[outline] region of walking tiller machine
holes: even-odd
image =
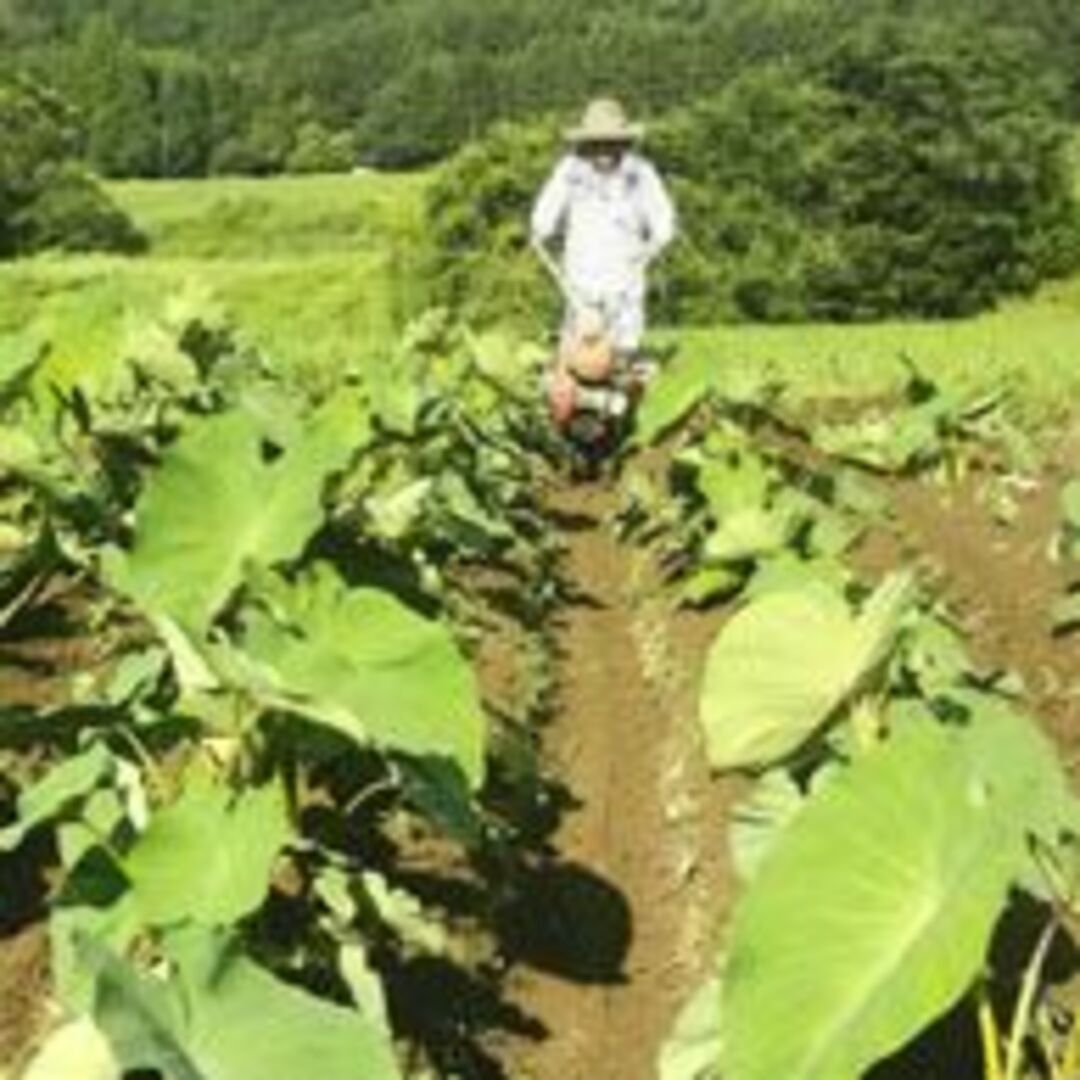
[[[564,298],[568,312],[554,361],[543,380],[550,416],[570,448],[573,472],[584,478],[595,478],[630,428],[634,410],[655,367],[639,357],[618,351],[612,339],[609,313],[602,300],[583,297],[573,287],[545,247],[537,242],[533,247]]]

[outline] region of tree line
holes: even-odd
[[[197,176],[215,172],[261,174],[345,169],[357,162],[394,167],[421,165],[446,156],[502,120],[521,120],[552,111],[568,113],[594,92],[619,92],[641,113],[661,114],[720,92],[743,72],[769,62],[813,63],[829,52],[839,30],[896,14],[913,21],[945,14],[959,28],[1011,27],[1023,33],[1041,68],[1060,74],[1066,107],[1080,116],[1080,6],[1068,0],[865,0],[854,9],[842,0],[808,0],[797,7],[780,0],[565,0],[288,0],[230,0],[222,5],[195,0],[0,0],[0,65],[19,70],[78,106],[85,156],[95,168],[109,176]]]

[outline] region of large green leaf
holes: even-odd
[[[700,706],[710,760],[717,769],[764,766],[791,754],[832,715],[882,662],[896,638],[909,599],[910,583],[906,577],[895,576],[884,583],[856,617],[842,596],[832,588],[814,584],[793,590],[768,593],[753,601],[723,628],[709,652]]]
[[[966,993],[982,965],[990,937],[1013,882],[1023,878],[1029,861],[1029,834],[1050,835],[1070,811],[1065,778],[1049,747],[1030,723],[1003,712],[987,712],[966,729],[942,727],[929,718],[908,727],[824,787],[777,840],[735,913],[725,975],[723,1076],[730,1080],[850,1080],[907,1042]]]
[[[188,784],[178,801],[155,815],[125,861],[125,870],[131,881],[136,905],[147,922],[153,925],[169,925],[191,919],[207,925],[229,925],[258,907],[266,895],[273,865],[289,834],[284,792],[276,783],[234,797],[229,788],[201,775]]]
[[[717,376],[715,360],[702,354],[695,354],[690,357],[680,359],[664,369],[651,385],[637,413],[635,422],[634,441],[642,445],[650,445],[659,441],[674,428],[684,421],[716,386]]]
[[[198,423],[171,449],[159,471],[151,477],[136,510],[136,540],[130,555],[113,559],[109,574],[116,586],[152,615],[169,617],[195,631],[204,631],[242,581],[247,562],[271,565],[296,558],[323,520],[322,492],[328,476],[345,465],[364,431],[362,414],[353,398],[345,395],[333,400],[312,418],[304,436],[275,461],[264,461],[261,425],[251,413],[240,409]]]
[[[160,1069],[167,1080],[289,1080],[317,1074],[320,1080],[397,1080],[401,1075],[393,1055],[390,1039],[381,1023],[354,1010],[337,1007],[284,984],[242,955],[228,937],[188,930],[167,940],[166,948],[177,972],[170,983],[141,977],[123,962],[102,950],[87,949],[88,959],[97,969],[96,1021],[108,1036],[114,1051],[125,1070]]]
[[[473,786],[482,780],[486,727],[474,674],[446,627],[415,612],[388,592],[369,588],[349,589],[328,566],[321,567],[275,598],[287,624],[260,613],[251,619],[244,645],[296,710],[332,726],[361,743],[371,743],[417,756],[446,758],[457,764]]]

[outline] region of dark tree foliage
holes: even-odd
[[[0,259],[52,246],[72,250],[139,250],[143,241],[128,218],[108,199],[91,177],[72,160],[80,137],[71,111],[57,96],[22,80],[0,80]]]
[[[743,75],[720,94],[671,115],[655,128],[648,147],[673,187],[683,223],[682,237],[657,278],[654,304],[664,317],[703,322],[735,318],[783,321],[818,319],[853,320],[897,316],[955,316],[986,308],[1004,295],[1025,291],[1080,264],[1080,233],[1066,153],[1068,130],[1060,120],[1054,80],[1041,73],[1026,41],[1005,33],[888,20],[854,32],[810,66],[770,65]],[[447,165],[428,205],[432,237],[438,249],[434,278],[443,300],[481,318],[527,310],[542,293],[523,242],[527,208],[558,146],[549,129],[501,130]]]
[[[526,125],[499,125],[485,139],[472,143],[441,171],[429,191],[426,210],[431,246],[429,278],[437,301],[478,321],[505,318],[539,331],[553,322],[558,301],[528,249],[528,222],[531,204],[559,148],[558,128],[552,121]]]
[[[495,123],[573,109],[594,92],[616,92],[653,116],[716,95],[743,73],[767,63],[816,63],[830,52],[839,33],[897,14],[912,22],[945,16],[956,24],[1019,29],[1028,34],[1041,69],[1058,73],[1069,86],[1074,115],[1080,115],[1080,5],[1073,0],[802,0],[496,0],[81,0],[0,0],[0,63],[18,62],[80,104],[94,161],[112,174],[191,175],[211,171],[275,171],[311,157],[312,123],[366,163],[400,167],[429,162],[456,150]]]

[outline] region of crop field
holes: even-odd
[[[113,191],[155,243],[145,258],[36,258],[0,267],[0,1069],[3,1080],[297,1080],[372,1080],[437,1077],[494,1080],[1073,1080],[1080,1069],[1080,1001],[1074,932],[1080,907],[1080,411],[1080,296],[1071,282],[975,321],[849,327],[715,327],[661,332],[677,349],[644,400],[632,440],[604,481],[572,484],[536,391],[546,349],[503,331],[466,330],[413,295],[423,180],[362,175],[335,179],[118,185]]]
[[[80,372],[108,367],[140,323],[160,312],[167,298],[190,296],[218,301],[270,361],[285,366],[332,368],[389,342],[415,299],[409,293],[423,178],[359,175],[346,177],[198,182],[124,182],[109,189],[150,240],[153,254],[143,257],[39,257],[0,267],[0,333],[35,333],[54,348],[50,369],[64,382]]]

